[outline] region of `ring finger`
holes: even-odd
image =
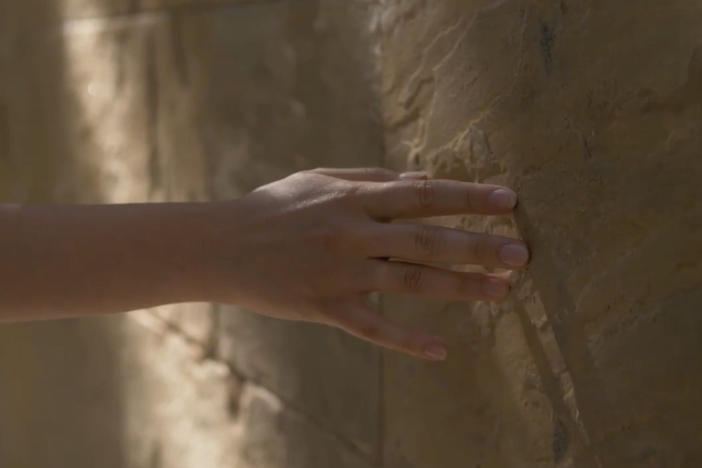
[[[423,224],[390,224],[378,223],[374,231],[370,249],[370,256],[378,258],[395,258],[413,261],[431,262],[453,264],[472,264],[510,269],[520,268],[526,265],[529,259],[529,251],[523,242],[505,237],[469,232],[461,230]]]
[[[364,278],[364,290],[395,293],[408,294],[431,298],[454,300],[480,300],[498,302],[506,297],[510,289],[509,282],[505,279],[491,275],[479,273],[470,273],[450,271],[432,267],[396,261],[374,260],[369,260],[370,271]]]

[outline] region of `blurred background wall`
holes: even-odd
[[[307,1],[261,1],[1,0],[0,9],[0,191],[4,202],[125,202],[222,199],[239,196],[256,187],[302,169],[320,166],[380,165],[383,152],[379,105],[373,90],[378,80],[370,26],[370,2]],[[272,321],[232,309],[195,304],[132,313],[125,316],[0,327],[0,467],[289,467],[371,466],[377,456],[379,351],[331,330]]]
[[[521,194],[516,219],[455,217],[435,220],[440,224],[526,237],[534,249],[534,265],[517,279],[513,298],[502,305],[444,303],[389,296],[382,299],[382,312],[445,335],[449,343],[449,361],[439,365],[383,352],[332,329],[273,321],[230,307],[193,304],[135,312],[121,316],[0,327],[0,467],[279,468],[693,467],[702,464],[702,366],[702,264],[699,182],[702,175],[702,10],[695,2],[646,0],[637,3],[427,0],[0,0],[0,193],[4,202],[110,202],[225,199],[307,167],[368,165],[429,170],[434,176],[512,184]]]

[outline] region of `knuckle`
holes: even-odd
[[[407,266],[404,270],[402,278],[402,283],[405,288],[410,291],[421,291],[424,285],[425,279],[425,273],[421,267],[413,266]]]
[[[340,234],[340,238],[338,240],[338,245],[344,250],[355,252],[368,251],[373,247],[372,235],[370,235],[365,227],[350,223]]]
[[[339,188],[340,198],[347,200],[354,199],[356,198],[361,188],[361,184],[357,183],[347,183]]]
[[[492,246],[485,238],[476,237],[472,243],[472,254],[475,260],[481,264],[485,264],[489,262],[491,258],[492,254]]]
[[[357,183],[344,183],[337,186],[331,198],[334,202],[338,203],[339,208],[344,210],[347,212],[357,212],[362,206],[362,185]]]
[[[471,259],[471,261],[477,264],[482,264],[485,259],[486,259],[487,255],[488,246],[480,236],[476,235],[471,235],[468,240],[468,253]]]
[[[413,242],[417,251],[427,254],[433,253],[436,249],[436,245],[438,236],[438,232],[435,227],[427,225],[422,225],[417,227],[413,235]]]
[[[312,231],[311,237],[315,244],[319,245],[328,250],[336,250],[347,244],[347,240],[349,236],[348,231],[341,226],[334,224],[317,228]]]
[[[421,181],[414,182],[414,189],[416,193],[417,202],[420,208],[427,208],[431,207],[434,203],[435,197],[435,185],[432,181],[428,180]]]
[[[365,253],[374,256],[387,251],[387,242],[384,235],[376,229],[370,226],[361,226],[355,231],[357,238],[356,236],[357,246]]]
[[[485,211],[485,186],[480,184],[475,184],[469,183],[466,189],[465,194],[465,198],[466,208],[469,212],[474,213],[481,213]]]
[[[316,168],[312,169],[309,169],[301,170],[291,175],[296,176],[300,177],[303,176],[317,175],[321,175],[323,170],[322,168]]]
[[[302,170],[291,174],[287,177],[290,179],[308,182],[313,180],[319,183],[323,183],[323,182],[327,177],[321,169],[316,169],[312,170]]]
[[[328,245],[342,252],[356,252],[365,248],[367,244],[366,236],[362,229],[360,229],[356,226],[350,224],[345,226],[339,226],[330,230],[326,233]]]

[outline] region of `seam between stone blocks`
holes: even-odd
[[[385,353],[380,349],[376,351],[378,354],[378,379],[377,386],[378,408],[378,413],[376,423],[377,434],[376,447],[377,452],[375,456],[375,461],[378,467],[385,467]],[[379,313],[383,315],[385,302],[384,298],[381,298],[379,306]]]
[[[222,358],[216,346],[218,330],[213,328],[211,337],[204,342],[195,338],[186,332],[177,324],[153,313],[149,313],[150,318],[163,324],[166,333],[181,340],[188,346],[196,348],[202,352],[201,357],[191,361],[196,365],[206,361],[212,362],[226,367],[231,378],[237,379],[244,384],[253,385],[261,388],[274,395],[282,404],[286,411],[290,411],[305,422],[327,436],[332,438],[339,445],[366,463],[369,467],[378,468],[382,467],[382,459],[373,454],[368,454],[360,448],[352,441],[332,430],[298,406],[291,400],[286,398],[254,377],[248,375],[239,369],[232,363]],[[211,311],[214,315],[213,319],[217,321],[216,317],[219,312],[216,307]],[[143,327],[150,328],[137,319],[135,323]],[[382,419],[382,411],[378,412]]]
[[[278,393],[255,378],[248,376],[237,368],[231,363],[220,358],[217,359],[207,358],[213,361],[225,365],[233,376],[246,384],[260,387],[274,395],[279,399],[285,409],[292,412],[306,423],[313,427],[322,433],[330,437],[342,447],[350,452],[368,464],[369,467],[377,468],[381,468],[373,454],[370,455],[358,447],[355,443],[329,428],[313,416],[301,408],[291,400],[286,398]]]

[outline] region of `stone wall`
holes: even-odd
[[[533,266],[517,278],[513,297],[503,305],[445,303],[392,296],[382,297],[381,312],[442,334],[449,342],[449,361],[437,365],[381,351],[332,329],[275,321],[233,308],[194,303],[102,318],[0,327],[0,466],[21,467],[453,468],[464,467],[693,467],[702,463],[702,407],[695,401],[702,390],[701,350],[702,205],[698,200],[702,138],[702,10],[694,2],[645,0],[633,4],[576,0],[558,2],[455,0],[121,0],[0,0],[0,193],[5,201],[28,202],[62,201],[105,202],[221,199],[239,196],[264,183],[309,167],[378,165],[429,170],[434,176],[509,184],[519,190],[521,202],[515,219],[456,217],[436,219],[436,223],[525,237],[534,248]]]
[[[533,248],[533,264],[518,281],[512,300],[502,307],[431,304],[418,306],[412,301],[393,299],[387,309],[392,315],[407,315],[450,336],[452,360],[444,366],[421,366],[394,355],[385,357],[385,457],[388,466],[464,466],[689,467],[701,465],[702,407],[697,399],[702,389],[702,315],[702,241],[699,179],[702,174],[702,10],[699,3],[683,1],[598,2],[587,0],[532,2],[390,0],[386,2],[383,25],[383,91],[389,163],[397,167],[425,167],[438,176],[477,181],[504,182],[516,188],[521,198],[515,225],[506,220],[452,219],[448,224],[499,232],[521,232]]]
[[[1,0],[0,5],[0,189],[4,201],[27,202],[67,201],[108,202],[221,199],[239,196],[256,187],[302,169],[320,166],[381,165],[383,149],[379,104],[373,89],[379,81],[369,22],[372,4],[361,1],[195,1]],[[137,312],[117,317],[0,327],[0,466],[25,467],[299,467],[367,467],[377,462],[379,351],[337,331],[269,320],[232,308],[195,304]]]

